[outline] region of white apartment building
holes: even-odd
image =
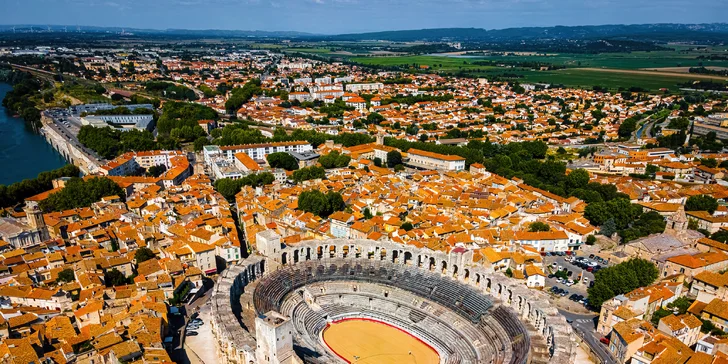
[[[371,91],[375,91],[383,89],[384,86],[383,83],[377,83],[359,83],[347,84],[346,87],[346,91],[352,92]]]
[[[460,171],[465,169],[465,159],[466,158],[454,155],[446,155],[415,149],[410,149],[408,152],[409,160],[409,164],[416,167],[448,171]]]
[[[568,236],[565,232],[557,230],[551,230],[553,231],[541,232],[531,232],[525,231],[517,232],[515,237],[518,243],[522,245],[530,245],[538,251],[541,252],[558,252],[567,251],[569,241]]]
[[[293,152],[302,153],[312,151],[313,147],[307,141],[294,141],[290,142],[267,143],[229,146],[223,146],[219,147],[215,146],[207,146],[204,151],[206,159],[208,153],[220,153],[227,159],[232,162],[234,162],[234,156],[238,153],[244,153],[251,157],[252,159],[257,160],[265,159],[268,154],[279,152]],[[216,148],[219,152],[215,152]]]

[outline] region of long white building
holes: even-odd
[[[224,146],[204,146],[204,161],[209,164],[213,157],[223,156],[233,164],[235,160],[235,154],[240,153],[244,153],[255,160],[265,159],[268,154],[279,152],[293,152],[302,153],[314,150],[311,144],[305,141],[294,141],[290,142],[282,142],[270,143]]]
[[[352,92],[371,91],[379,90],[383,88],[385,86],[381,83],[356,83],[352,84],[347,84],[346,87],[346,91]]]
[[[415,149],[408,150],[409,162],[407,163],[415,167],[448,171],[460,171],[465,169],[465,159],[466,158],[454,155],[446,155]]]

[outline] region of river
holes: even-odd
[[[0,178],[0,184],[8,185],[29,178],[34,178],[41,172],[59,168],[67,163],[62,156],[49,145],[41,135],[37,134],[21,119],[13,116],[7,112],[5,108],[0,105],[0,165],[1,169]],[[4,98],[7,92],[13,89],[8,83],[0,83],[0,101]]]

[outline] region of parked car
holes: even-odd
[[[609,339],[605,337],[606,338],[602,338],[601,337],[600,342],[608,346],[610,342],[610,340]]]
[[[194,331],[193,331],[186,332],[185,336],[197,336],[198,334],[198,332]]]
[[[594,254],[590,254],[589,257],[589,259],[594,259],[595,255]]]

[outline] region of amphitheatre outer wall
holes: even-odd
[[[218,344],[220,362],[225,363],[256,363],[255,355],[256,347],[255,337],[242,326],[238,318],[241,311],[252,307],[241,308],[241,296],[253,297],[252,289],[245,290],[247,285],[278,269],[301,262],[313,260],[325,261],[332,258],[349,260],[382,260],[436,272],[445,277],[476,288],[485,295],[494,298],[494,304],[509,307],[515,311],[521,321],[529,325],[532,333],[542,336],[547,344],[552,363],[574,363],[576,356],[576,341],[571,327],[550,303],[546,294],[540,291],[529,289],[521,282],[472,263],[473,251],[460,247],[454,249],[449,253],[387,242],[357,239],[308,240],[276,251],[266,251],[267,256],[255,254],[222,272],[214,289],[211,300],[213,315],[211,325]]]

